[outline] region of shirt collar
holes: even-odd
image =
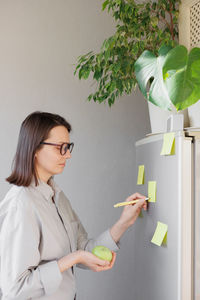
[[[57,194],[60,193],[61,190],[55,182],[52,176],[48,182],[48,184],[45,182],[39,179],[38,178],[38,183],[37,187],[35,184],[35,180],[33,176],[30,186],[32,187],[36,190],[40,192],[44,197],[47,201],[52,201],[52,198],[54,195],[56,199]]]

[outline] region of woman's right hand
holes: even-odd
[[[61,258],[57,261],[60,272],[64,272],[66,270],[70,268],[75,264],[79,263],[84,265],[96,272],[98,272],[108,270],[112,268],[115,262],[116,257],[116,253],[112,251],[112,258],[111,262],[106,261],[100,259],[93,254],[87,251],[82,250],[78,250],[78,251],[73,252]]]
[[[112,253],[112,258],[111,262],[106,261],[99,258],[90,252],[81,250],[79,250],[77,251],[79,256],[78,263],[80,263],[88,267],[95,272],[105,271],[111,269],[113,266],[115,262],[116,258],[116,254],[113,250]]]

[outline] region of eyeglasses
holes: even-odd
[[[60,153],[61,155],[65,155],[68,149],[69,149],[70,153],[72,152],[74,145],[74,143],[67,143],[59,144],[44,142],[39,143],[41,144],[48,145],[59,146],[60,148]]]

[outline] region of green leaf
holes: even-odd
[[[115,100],[115,94],[114,93],[112,94],[111,95],[108,100],[108,103],[110,107],[114,104]]]
[[[106,10],[105,9],[107,6],[109,2],[109,0],[106,0],[102,5],[102,10]]]
[[[157,9],[156,8],[157,3],[155,2],[153,2],[152,7],[153,10]]]
[[[83,76],[82,76],[85,80],[88,79],[90,73],[90,69],[87,69],[83,74]]]
[[[94,51],[91,51],[86,54],[78,57],[78,62],[81,63],[85,62],[88,58],[93,52]]]
[[[107,61],[110,57],[110,52],[109,48],[106,52],[105,50],[105,60],[107,63]]]
[[[181,110],[185,109],[200,100],[200,48],[193,48],[188,55],[187,49],[183,46],[179,45],[173,49],[167,54],[165,62],[163,66],[163,74],[165,82],[166,87],[170,98],[172,102],[175,106],[177,110]]]
[[[120,5],[122,1],[120,0],[116,0],[116,4]]]
[[[93,78],[97,80],[97,81],[101,78],[102,74],[102,70],[100,68],[96,68],[95,72],[94,73]]]
[[[165,18],[165,11],[164,10],[160,10],[162,11],[160,12],[162,17]]]
[[[92,99],[93,95],[94,94],[90,94],[87,99],[89,101]]]
[[[151,20],[151,24],[154,28],[155,27],[158,25],[158,18],[156,17],[152,17]]]
[[[164,84],[163,79],[162,67],[165,60],[166,55],[170,49],[170,47],[164,46],[159,49],[159,54],[157,58],[151,51],[145,50],[142,54],[137,60],[134,65],[136,78],[141,91],[146,98],[148,100],[157,106],[161,107],[161,108],[170,110],[171,102],[167,92],[167,90]],[[147,93],[147,89],[148,84],[150,85],[149,96]],[[152,82],[148,82],[152,79]]]
[[[114,72],[115,73],[117,73],[120,69],[121,66],[119,62],[115,64],[113,64],[112,69]]]
[[[79,79],[83,79],[81,78],[85,79],[88,79],[89,76],[91,71],[91,66],[90,66],[86,64],[84,66],[83,64],[79,70]]]

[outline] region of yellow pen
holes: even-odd
[[[119,207],[132,204],[139,202],[140,199],[136,199],[138,200],[127,201],[118,203],[113,206],[115,207]],[[149,198],[145,198],[145,200],[149,200]]]

